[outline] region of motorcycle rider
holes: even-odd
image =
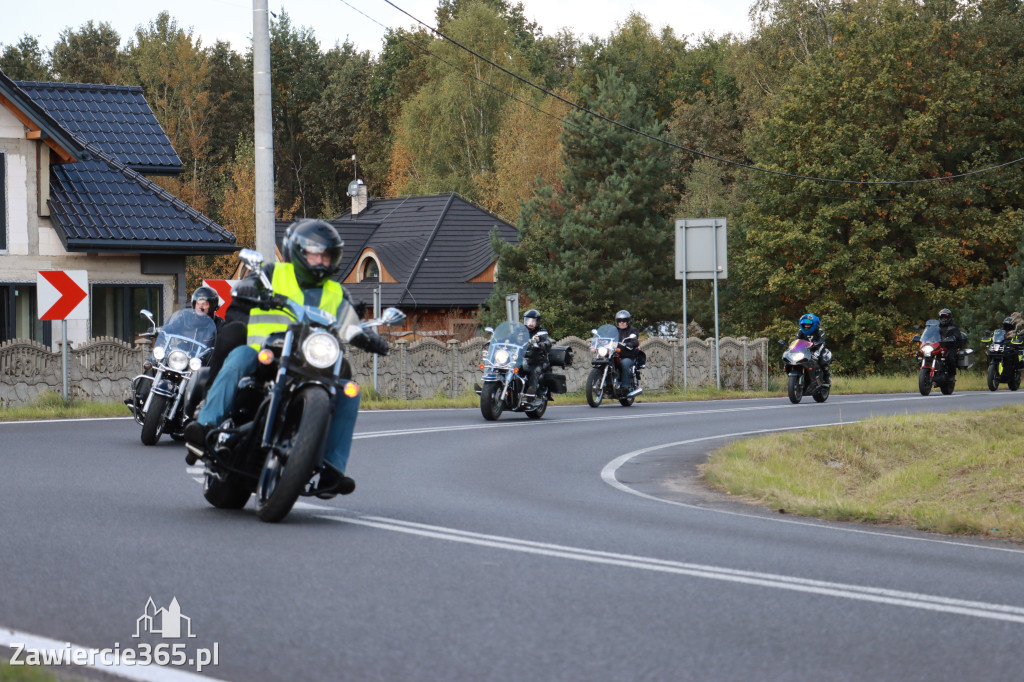
[[[820,325],[820,320],[816,315],[808,313],[799,318],[797,338],[809,341],[811,345],[812,358],[817,362],[822,370],[822,384],[830,386],[830,370],[831,352],[825,348],[825,334]]]
[[[202,285],[195,290],[191,299],[191,304],[192,308],[197,314],[210,316],[219,330],[224,321],[215,315],[220,306],[220,301],[219,296],[214,289],[206,285]]]
[[[615,384],[616,392],[621,388],[628,392],[633,390],[632,375],[632,370],[637,358],[639,345],[638,330],[631,325],[631,317],[630,312],[624,309],[617,312],[615,316],[615,325],[618,331],[618,340],[622,344],[619,350],[619,359],[621,374]]]
[[[263,269],[272,282],[274,292],[303,305],[315,306],[334,315],[343,329],[359,323],[359,318],[349,297],[340,284],[330,278],[340,266],[344,243],[333,225],[321,220],[303,219],[292,224],[287,230],[283,244],[286,261],[266,264]],[[247,344],[231,350],[206,396],[205,402],[196,419],[186,428],[185,438],[191,444],[205,450],[207,435],[229,415],[240,380],[256,371],[258,350],[269,335],[287,328],[289,320],[283,308],[265,310],[255,307],[249,312]],[[359,404],[359,393],[351,397],[340,391],[327,437],[326,466],[317,488],[336,491],[317,495],[327,500],[336,493],[349,494],[355,489],[355,481],[345,475]],[[364,332],[350,341],[354,345],[379,355],[388,355],[388,343],[374,332]],[[260,287],[258,276],[254,272],[236,286],[234,295],[253,299],[259,297]],[[185,460],[193,465],[195,459],[191,452]]]
[[[535,309],[530,309],[524,315],[524,323],[530,334],[530,342],[526,352],[524,368],[528,378],[524,396],[531,401],[531,405],[537,406],[544,401],[536,397],[541,378],[550,365],[548,355],[552,343],[548,334],[541,324],[541,314]]]
[[[946,371],[947,375],[951,376],[955,375],[957,366],[957,352],[964,344],[964,334],[954,320],[952,313],[949,308],[943,308],[939,313],[939,330],[941,340],[945,341],[948,337],[952,337],[954,344],[950,347],[950,351],[946,355]]]

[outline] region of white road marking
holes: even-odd
[[[1024,607],[967,600],[918,593],[817,580],[781,575],[592,550],[485,534],[373,516],[347,517],[320,515],[323,519],[442,540],[543,556],[744,584],[929,611],[1024,624]]]

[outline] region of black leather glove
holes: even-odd
[[[260,296],[260,291],[254,282],[244,280],[235,286],[232,293],[233,297],[239,298],[258,299]]]
[[[376,354],[385,356],[389,354],[390,350],[389,346],[386,340],[374,333],[370,332],[356,337],[352,339],[351,343],[360,348]]]

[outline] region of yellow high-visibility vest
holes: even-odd
[[[283,309],[279,308],[267,310],[253,308],[250,313],[247,329],[247,344],[256,350],[260,349],[267,338],[273,333],[284,331],[295,320]],[[305,305],[303,292],[296,277],[293,264],[279,262],[274,264],[272,283],[274,293],[283,295],[301,305]],[[327,278],[322,284],[323,292],[318,308],[334,316],[343,300],[343,290],[340,284]]]

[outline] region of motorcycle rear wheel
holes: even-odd
[[[628,407],[632,406],[635,400],[635,396],[628,396],[623,398],[619,398],[620,404],[624,407]]]
[[[149,409],[146,414],[141,433],[141,442],[145,445],[150,446],[156,444],[160,437],[164,423],[164,412],[166,408],[168,397],[154,393],[152,395]]]
[[[484,418],[489,421],[495,421],[500,417],[504,406],[502,401],[500,392],[502,387],[500,383],[491,382],[484,385],[480,395],[480,406],[481,412]]]
[[[998,367],[996,363],[989,364],[987,375],[987,386],[989,390],[994,392],[998,389],[999,379]]]
[[[1019,389],[1021,382],[1021,371],[1015,371],[1008,385],[1009,391],[1015,391]]]
[[[790,375],[788,378],[788,397],[793,404],[797,404],[801,402],[803,395],[803,377],[800,375]]]
[[[955,387],[955,380],[949,380],[940,386],[941,393],[944,395],[949,395],[953,394]]]
[[[922,396],[927,396],[930,394],[932,387],[932,380],[930,371],[927,367],[923,367],[920,371],[919,376],[919,391]]]
[[[527,417],[534,419],[539,419],[543,416],[546,411],[547,407],[547,401],[546,398],[541,405],[535,409],[526,412]]]
[[[278,448],[270,451],[263,466],[256,490],[257,516],[264,522],[277,522],[284,518],[289,512],[309,481],[318,463],[319,445],[326,436],[331,415],[329,399],[323,388],[309,387],[299,391],[288,405],[281,432],[276,435],[275,442]]]
[[[585,388],[586,397],[588,405],[593,408],[599,407],[603,400],[605,388],[603,380],[604,375],[604,371],[601,367],[596,367],[589,372]]]
[[[821,387],[821,388],[813,394],[813,398],[816,402],[821,403],[825,402],[828,398],[830,393],[830,386]]]

